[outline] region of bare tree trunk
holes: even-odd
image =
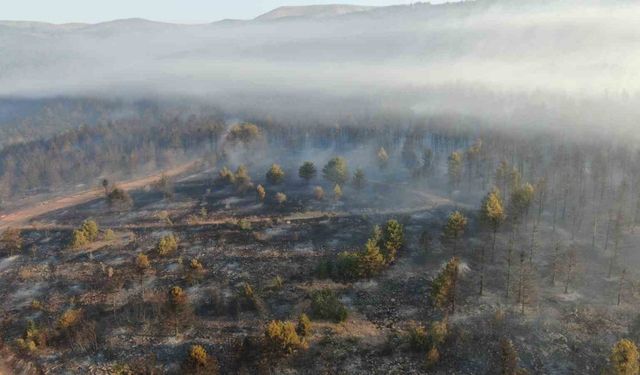
[[[493,229],[492,245],[491,252],[491,262],[494,263],[495,261],[495,250],[497,231],[497,226],[494,226]]]
[[[623,289],[625,278],[626,272],[626,268],[623,270],[620,278],[618,291],[617,298],[617,305],[619,306],[621,303],[621,297]]]
[[[552,278],[551,283],[552,281],[552,286],[555,286],[556,282],[556,278],[558,265],[559,254],[560,244],[556,242],[555,248],[553,261],[552,268]]]
[[[518,291],[518,300],[521,304],[521,313],[524,314],[525,304],[525,296],[524,277],[525,277],[524,273],[525,253],[521,251],[520,258],[520,273]]]
[[[482,296],[483,294],[484,283],[485,265],[485,247],[484,244],[481,248],[481,267],[480,282],[480,286],[479,295]]]
[[[537,231],[537,225],[535,222],[532,229],[531,237],[530,250],[529,259],[529,263],[532,263],[532,261],[536,244],[535,236]]]

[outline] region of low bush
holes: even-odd
[[[331,290],[327,289],[323,289],[313,293],[311,297],[312,301],[311,304],[312,314],[314,318],[320,319],[331,320],[337,323],[345,321],[348,316],[348,311],[344,305],[340,301],[335,293]]]

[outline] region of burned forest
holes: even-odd
[[[629,1],[604,2],[479,0],[443,3],[284,6],[250,20],[227,20],[204,24],[165,23],[132,18],[100,23],[50,23],[0,20],[0,374],[587,374],[640,375],[640,151],[637,41],[640,7]]]

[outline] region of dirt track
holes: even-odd
[[[69,207],[88,202],[103,196],[105,191],[101,188],[97,188],[89,190],[71,195],[52,199],[30,207],[23,208],[7,214],[3,214],[0,218],[0,230],[6,228],[23,224],[34,218],[53,211]],[[123,182],[118,184],[118,187],[128,191],[142,188],[152,183],[160,178],[164,174],[170,177],[181,175],[189,171],[197,165],[197,161],[193,161],[178,166],[165,171],[144,177]]]

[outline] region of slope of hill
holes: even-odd
[[[295,18],[299,17],[310,18],[323,18],[367,11],[374,9],[376,7],[339,4],[334,4],[332,5],[321,5],[299,6],[285,6],[277,8],[256,18],[256,20],[264,21],[277,20],[287,18]]]

